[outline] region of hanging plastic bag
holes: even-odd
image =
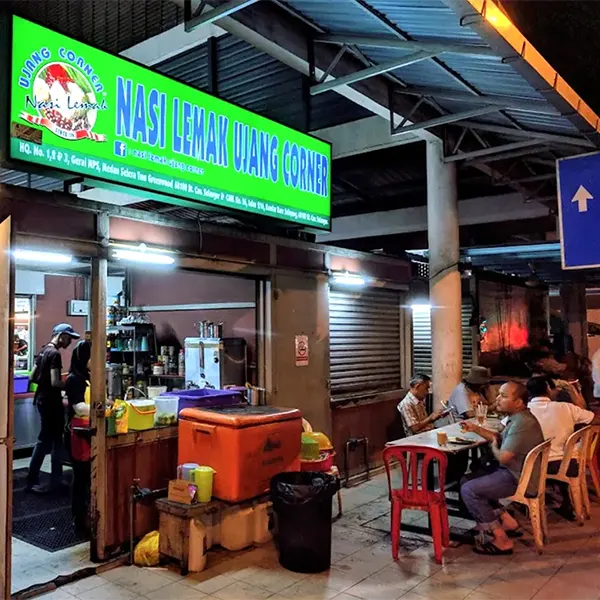
[[[116,434],[124,434],[128,433],[128,416],[127,403],[122,400],[116,399],[113,407],[112,414],[115,419],[115,426]]]
[[[136,565],[143,567],[153,567],[159,564],[159,531],[152,531],[144,536],[135,548],[134,555],[134,561]]]

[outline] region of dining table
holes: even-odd
[[[399,439],[388,442],[385,447],[410,446],[420,446],[424,448],[434,448],[450,455],[456,455],[463,452],[468,452],[490,444],[487,440],[473,432],[463,432],[459,422],[454,422],[443,426]],[[487,417],[482,426],[489,430],[499,432],[503,429],[503,424],[501,419],[495,415]],[[421,534],[431,535],[431,525],[428,520],[428,528],[409,523],[402,525],[403,530]],[[458,510],[449,510],[449,515],[461,518],[470,518],[470,515],[464,513],[463,504],[459,500],[455,502],[448,501],[449,504],[457,504]],[[437,435],[443,431],[449,439],[445,445],[439,445]],[[464,535],[454,534],[451,528],[451,538],[461,542],[466,541]],[[475,418],[466,420],[476,422]],[[433,480],[428,484],[433,486]]]
[[[435,448],[443,452],[451,454],[457,454],[461,452],[468,451],[489,444],[486,440],[475,433],[469,432],[463,432],[458,421],[430,430],[426,431],[400,439],[389,442],[385,446],[419,446],[431,448]],[[501,418],[495,417],[487,417],[487,418],[482,426],[487,429],[499,432],[503,428]],[[443,446],[438,444],[438,432],[445,432],[449,440],[447,444]],[[471,443],[452,443],[450,440],[457,438],[467,440],[471,440]],[[475,422],[476,418],[468,419],[469,420]]]

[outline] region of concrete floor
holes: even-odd
[[[345,516],[333,525],[333,564],[328,572],[316,575],[305,575],[289,572],[279,566],[273,544],[240,553],[210,552],[207,570],[186,578],[167,568],[146,569],[123,567],[61,588],[44,596],[43,600],[222,600],[465,600],[575,600],[600,599],[600,505],[593,504],[593,517],[582,528],[550,515],[550,542],[543,556],[536,554],[529,534],[518,541],[514,555],[505,557],[480,557],[467,545],[445,550],[444,566],[434,563],[432,545],[427,537],[414,534],[403,534],[403,546],[399,562],[392,561],[389,533],[389,505],[385,477],[379,476],[369,482],[343,492]],[[424,523],[424,513],[404,510],[403,522]],[[469,528],[473,522],[452,518],[452,527]]]

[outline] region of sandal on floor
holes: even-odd
[[[505,530],[507,537],[512,538],[521,538],[525,534],[524,530],[520,527],[519,528],[512,530]]]
[[[476,553],[482,555],[491,555],[495,556],[506,555],[513,555],[513,549],[502,550],[496,546],[491,542],[488,542],[483,544],[476,544],[473,550]]]

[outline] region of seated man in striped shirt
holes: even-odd
[[[444,411],[435,411],[428,416],[425,405],[425,401],[430,392],[431,379],[428,375],[422,374],[416,374],[410,381],[410,389],[404,398],[398,405],[398,410],[401,416],[406,437],[425,431],[429,431],[435,428],[434,422],[446,414]]]
[[[410,389],[404,399],[399,403],[397,408],[401,415],[406,437],[435,429],[435,421],[449,414],[450,410],[438,410],[428,415],[425,406],[425,400],[430,392],[431,378],[424,374],[415,374],[410,382]],[[467,453],[461,453],[455,456],[450,455],[446,475],[446,483],[457,482],[463,477],[467,469],[468,457]]]

